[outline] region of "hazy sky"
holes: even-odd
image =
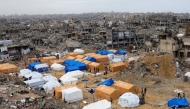
[[[175,12],[182,12],[186,13],[186,12],[190,13],[190,0],[0,0],[0,15],[21,14],[65,14],[74,13],[95,12],[112,12],[110,11],[119,12],[170,12],[168,11]]]

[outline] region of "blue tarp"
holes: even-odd
[[[87,68],[85,63],[78,63],[77,65],[79,68],[79,70],[86,70]]]
[[[43,72],[48,71],[48,67],[43,67],[45,68],[40,68],[34,70],[38,72]]]
[[[79,70],[79,67],[77,66],[66,66],[65,69],[66,74],[68,72],[69,72],[77,70]]]
[[[117,50],[116,54],[122,54],[123,55],[127,54],[127,51],[125,50]]]
[[[174,98],[168,101],[168,107],[172,108],[173,109],[180,107],[184,107],[189,106],[189,104],[186,98]]]
[[[96,59],[92,57],[88,56],[88,57],[84,59],[92,62],[96,62]]]
[[[78,70],[86,70],[87,68],[85,63],[82,63],[78,61],[72,60],[65,60],[63,63],[63,64],[65,67],[65,72],[68,72]]]
[[[109,79],[102,82],[103,83],[98,84],[98,86],[102,85],[111,86],[115,83],[114,82],[112,78],[109,78]]]
[[[28,65],[28,69],[32,71],[36,70],[35,69],[34,67],[39,64],[41,63],[39,62],[33,62],[35,63],[31,63]]]
[[[112,52],[105,50],[99,50],[95,52],[97,53],[96,54],[106,55],[110,54],[114,54],[114,52]]]

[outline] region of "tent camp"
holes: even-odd
[[[77,52],[71,52],[67,54],[66,57],[70,56],[74,57],[80,54]]]
[[[42,72],[47,71],[49,67],[47,64],[39,64],[34,67],[35,69],[35,71]]]
[[[61,85],[58,81],[51,81],[47,82],[43,87],[44,89],[47,93],[52,93],[52,89],[58,86],[62,86]]]
[[[91,72],[94,71],[94,68],[98,68],[99,70],[99,72],[101,72],[105,71],[105,66],[102,64],[94,62],[91,62],[89,65],[89,69]]]
[[[119,94],[117,90],[111,87],[100,85],[102,86],[98,86],[95,91],[95,96],[99,97],[103,99],[106,99],[110,101],[110,100],[114,100],[118,98],[119,96]]]
[[[60,64],[61,64],[65,61],[62,59],[58,59],[54,60],[50,60],[49,62],[49,65],[51,65],[55,63]]]
[[[97,85],[99,86],[100,85],[111,86],[115,83],[114,82],[112,78],[110,78],[104,81]]]
[[[68,72],[64,75],[63,76],[65,76],[65,75],[68,76],[76,78],[82,78],[84,76],[84,72],[83,72],[79,70],[75,70],[75,71]]]
[[[95,102],[83,107],[82,109],[112,109],[111,106],[111,102],[108,101],[104,99],[105,100],[102,100]]]
[[[4,64],[0,64],[0,72],[4,74],[7,74],[17,72],[18,68],[14,65],[12,64],[6,63]]]
[[[50,68],[53,70],[59,71],[63,71],[65,68],[66,67],[60,64],[55,63],[53,64],[52,64]]]
[[[186,98],[174,98],[167,101],[169,102],[167,104],[169,105],[167,106],[173,109],[176,109],[181,107],[185,107],[189,106],[189,104]]]
[[[78,101],[83,99],[83,94],[82,90],[76,87],[70,87],[72,88],[63,89],[62,92],[62,100],[63,100],[69,103],[72,102]]]
[[[69,85],[59,86],[52,89],[52,94],[57,98],[62,99],[62,90],[67,89],[73,87],[77,87],[76,84],[67,84]]]
[[[37,72],[33,72],[29,74],[24,76],[26,78],[32,77],[30,78],[32,79],[40,79],[44,76],[40,73]]]
[[[89,69],[89,65],[91,62],[92,61],[85,60],[81,61],[86,64],[87,69]]]
[[[126,93],[123,94],[123,95],[119,97],[118,102],[118,104],[122,107],[134,107],[139,106],[139,103],[140,101],[138,96],[130,92]]]
[[[32,72],[33,71],[35,70],[35,66],[41,63],[39,62],[33,62],[35,63],[30,63],[28,66],[28,70],[29,68]]]
[[[66,85],[67,84],[77,84],[78,83],[78,79],[70,76],[64,75],[59,79],[61,80],[62,84]]]
[[[125,63],[122,62],[119,62],[115,63],[109,65],[111,66],[109,66],[111,71],[114,72],[120,71],[124,69],[126,66],[125,67]]]
[[[113,86],[114,88],[118,90],[119,94],[121,95],[127,92],[131,92],[135,94],[139,93],[139,87],[132,84],[121,81],[116,81],[114,85]]]
[[[45,76],[42,78],[46,83],[50,81],[58,81],[56,77],[50,75],[46,75],[48,76]]]
[[[32,71],[28,69],[23,69],[21,70],[20,71],[20,72],[18,76],[20,77],[20,78],[25,76],[31,73],[32,73]]]
[[[42,57],[40,60],[41,63],[46,63],[46,64],[50,65],[50,61],[53,60],[57,59],[56,58],[55,56],[51,56],[47,57]]]
[[[80,54],[84,54],[84,50],[80,49],[75,49],[74,52],[76,52]]]
[[[40,87],[41,87],[45,84],[44,80],[40,79],[31,79],[33,80],[28,80],[23,82],[25,83],[31,87],[35,88]]]

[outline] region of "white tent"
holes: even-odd
[[[108,101],[104,99],[105,100],[102,100],[95,102],[83,107],[82,109],[111,109],[111,102]]]
[[[40,79],[44,76],[40,73],[36,72],[33,72],[29,74],[24,76],[26,78],[33,77],[30,79]]]
[[[185,75],[185,76],[190,77],[190,72],[187,72]]]
[[[50,67],[46,64],[39,64],[35,66],[35,69],[43,68],[47,68]]]
[[[112,61],[113,63],[122,62],[124,62],[119,58],[114,58]]]
[[[71,87],[73,88],[70,88],[62,90],[62,100],[64,100],[69,103],[72,102],[78,101],[83,99],[83,94],[81,89],[75,87]]]
[[[58,81],[51,81],[47,82],[43,87],[44,89],[47,93],[52,93],[52,89],[58,86],[62,86],[61,85]]]
[[[42,79],[46,82],[53,81],[58,81],[56,77],[49,75],[48,76],[44,76]]]
[[[118,102],[118,104],[122,107],[134,107],[139,106],[139,101],[140,101],[138,96],[130,92],[128,93],[126,93],[119,97]]]
[[[62,83],[62,84],[66,85],[67,84],[74,84],[78,83],[78,79],[70,76],[64,75],[60,78],[60,79]]]
[[[33,80],[28,80],[23,82],[25,83],[31,87],[37,88],[38,87],[42,87],[44,84],[44,80],[40,79],[31,79]]]
[[[64,70],[65,68],[66,67],[60,64],[55,63],[53,64],[52,64],[50,68],[53,70],[60,71]]]
[[[21,71],[20,69],[19,77],[23,77],[27,75],[32,73],[32,71],[28,69],[22,69]]]
[[[81,70],[78,70],[74,71],[68,72],[64,75],[70,76],[76,78],[82,78],[84,76],[84,72],[80,71]]]
[[[84,54],[84,50],[80,49],[75,49],[74,52],[78,52],[80,54]]]

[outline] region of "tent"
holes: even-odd
[[[44,84],[45,83],[44,80],[40,79],[31,79],[33,80],[28,80],[23,82],[25,83],[31,87],[35,88],[40,87],[42,87]]]
[[[96,51],[96,54],[106,55],[110,54],[114,54],[114,52],[105,50],[100,50]]]
[[[29,63],[40,62],[40,59],[38,58],[29,58],[28,61]]]
[[[122,70],[126,67],[125,63],[121,62],[117,62],[117,63],[110,64],[110,70],[113,72],[121,71]]]
[[[111,87],[106,86],[102,85],[100,86],[98,86],[95,90],[95,96],[99,97],[103,99],[106,99],[110,101],[113,100],[118,99],[119,95],[117,90]]]
[[[66,59],[67,60],[73,60],[77,57],[70,56],[67,56]]]
[[[94,68],[98,68],[99,70],[99,72],[101,72],[105,71],[105,66],[102,64],[94,62],[91,62],[89,65],[89,69],[91,72],[94,71]]]
[[[67,60],[63,62],[63,66],[64,64],[66,68],[65,67],[65,72],[68,72],[78,70],[86,70],[87,69],[86,64],[73,60]]]
[[[80,54],[77,52],[71,52],[67,54],[66,57],[70,56],[74,57]]]
[[[61,64],[65,61],[62,59],[58,59],[54,60],[50,60],[49,62],[49,65],[51,65],[55,63],[60,64]]]
[[[76,84],[67,84],[69,85],[59,86],[52,89],[52,94],[57,98],[63,99],[62,98],[62,90],[67,89],[73,87],[77,87]]]
[[[81,62],[85,59],[77,58],[76,58],[75,61],[77,61]]]
[[[46,64],[39,64],[34,67],[36,71],[41,72],[47,71],[49,66]]]
[[[108,101],[104,99],[105,100],[102,100],[95,102],[83,107],[82,109],[112,109],[111,106],[111,102]]]
[[[103,85],[107,86],[111,86],[115,83],[114,82],[112,78],[110,78],[104,81],[99,84],[98,85],[98,86]]]
[[[74,52],[76,52],[80,54],[84,54],[84,50],[80,49],[75,49]]]
[[[76,58],[82,59],[86,56],[83,55],[77,55]]]
[[[50,65],[50,61],[53,60],[57,59],[56,58],[55,56],[50,56],[46,57],[42,57],[40,60],[41,63],[45,63],[49,65]]]
[[[44,76],[40,73],[36,72],[33,72],[29,74],[24,76],[26,78],[33,77],[30,79],[40,79]]]
[[[35,70],[35,66],[41,63],[39,62],[33,62],[35,63],[30,63],[28,66],[28,70],[29,68],[32,72],[33,71]]]
[[[83,94],[82,90],[76,87],[71,87],[73,88],[70,88],[62,90],[62,100],[63,100],[69,103],[72,102],[78,101],[83,99]]]
[[[78,66],[79,70],[86,70],[87,68],[86,64],[81,62],[76,64]]]
[[[52,93],[52,89],[58,86],[62,86],[61,85],[58,81],[51,81],[47,82],[43,87],[44,89],[47,93]]]
[[[66,73],[72,71],[79,70],[79,67],[77,66],[66,66],[65,71]]]
[[[82,78],[84,76],[84,72],[83,72],[79,70],[75,70],[75,71],[68,72],[64,75],[76,78]]]
[[[17,72],[18,69],[17,68],[15,65],[7,63],[3,64],[0,64],[0,72],[4,74],[7,74]]]
[[[180,108],[181,107],[185,107],[189,106],[189,104],[186,98],[172,98],[174,99],[170,99],[168,102],[168,107],[172,108],[173,109]]]
[[[61,80],[62,84],[66,85],[67,84],[77,84],[78,83],[78,79],[70,76],[64,75],[59,79]]]
[[[83,59],[82,63],[85,63],[87,68],[88,69],[89,69],[89,65],[91,62],[92,61],[84,60]]]
[[[44,76],[42,79],[46,82],[53,81],[58,81],[56,77],[49,75],[48,76]]]
[[[185,76],[190,77],[190,72],[187,72],[185,75]]]
[[[114,54],[120,54],[124,55],[128,53],[127,52],[126,50],[116,50],[118,51]]]
[[[139,93],[139,87],[132,84],[121,81],[116,81],[114,85],[113,86],[114,88],[118,90],[119,94],[121,95],[127,92],[131,92],[136,94]]]
[[[59,71],[63,71],[65,68],[66,67],[60,64],[55,63],[53,64],[52,64],[50,68],[53,70]]]
[[[28,69],[24,69],[20,70],[20,72],[18,76],[21,77],[23,77],[31,73],[32,73],[32,71]]]
[[[96,62],[96,59],[92,57],[88,56],[84,59],[92,62]]]
[[[128,93],[126,93],[119,97],[118,102],[118,104],[122,107],[134,107],[139,106],[139,103],[140,101],[138,96],[130,92]]]
[[[96,53],[88,53],[83,55],[87,56],[91,56],[95,54]]]
[[[94,57],[96,60],[96,62],[101,63],[105,63],[105,64],[109,63],[109,59],[108,56],[104,55],[105,56],[98,56]]]

